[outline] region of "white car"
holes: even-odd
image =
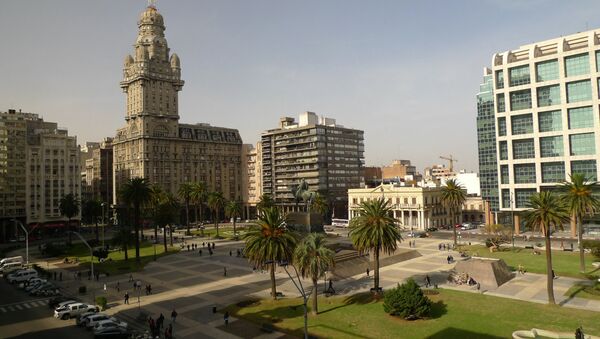
[[[91,330],[91,329],[95,328],[95,325],[100,322],[109,320],[117,324],[119,323],[118,319],[109,316],[105,314],[96,314],[98,315],[91,316],[86,319],[86,323],[85,324],[86,328]]]
[[[75,304],[70,304],[56,309],[54,314],[54,318],[66,320],[84,313],[89,312],[98,312],[99,310],[97,306],[93,305],[86,304],[80,303],[73,303]]]
[[[25,291],[28,292],[38,287],[42,284],[48,283],[47,282],[47,280],[39,278],[34,278],[29,281],[29,282],[24,288]]]
[[[92,316],[99,315],[104,315],[101,313],[91,312],[87,312],[82,314],[81,314],[77,317],[76,322],[77,325],[79,326],[83,326],[85,327],[87,323],[87,319]]]
[[[38,284],[41,282],[46,282],[46,280],[38,277],[39,278],[32,278],[26,281],[20,283],[18,286],[21,289],[25,289],[30,286]]]
[[[102,331],[108,328],[121,327],[119,328],[127,329],[128,326],[126,322],[119,322],[118,320],[114,321],[110,319],[106,320],[98,321],[93,328],[95,333]]]
[[[63,307],[71,304],[80,303],[79,301],[73,300],[69,300],[62,302],[56,305],[55,309],[56,310]]]

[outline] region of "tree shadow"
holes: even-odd
[[[345,298],[342,305],[335,306],[319,312],[321,314],[327,313],[347,306],[356,304],[363,305],[371,303],[378,302],[378,299],[374,297],[372,293],[368,292],[363,293],[359,293],[351,295]]]
[[[460,339],[503,339],[500,337],[483,333],[480,333],[466,330],[452,327],[449,327],[425,338],[430,339],[449,339],[453,338]]]
[[[441,317],[446,314],[447,314],[447,305],[440,300],[431,304],[431,309],[429,318],[432,319],[437,319]]]

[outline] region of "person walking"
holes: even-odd
[[[62,270],[59,274],[59,281],[62,281],[62,274],[63,276]]]
[[[431,285],[431,281],[429,275],[426,275],[425,280],[425,287],[427,288]]]
[[[198,253],[199,253],[199,256],[202,256],[202,249],[200,249]]]
[[[129,304],[129,294],[127,291],[124,296],[124,304]]]
[[[228,326],[229,318],[229,314],[227,310],[224,314],[224,322],[226,328]]]
[[[152,288],[151,284],[148,284],[148,294],[151,295],[152,293]]]
[[[129,281],[127,282],[133,282],[134,280],[132,274],[130,274],[129,277]]]
[[[223,267],[224,273],[225,278],[227,275],[227,271],[226,267]]]
[[[177,313],[175,309],[174,308],[171,314],[171,317],[172,323],[175,323],[177,315]],[[171,326],[168,327],[171,328]]]
[[[231,258],[232,255],[232,251],[230,249],[229,254]]]
[[[159,316],[157,319],[157,328],[159,331],[163,329],[164,316],[161,312]]]
[[[367,277],[370,277],[370,270],[367,266],[366,273]]]

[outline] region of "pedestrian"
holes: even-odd
[[[447,263],[450,264],[451,263],[450,260],[451,260],[449,254],[447,257]]]
[[[202,247],[205,247],[205,242],[202,242]]]
[[[129,294],[127,291],[124,296],[124,304],[129,304]]]
[[[152,293],[152,287],[150,283],[148,286],[148,291],[151,296]]]
[[[129,277],[129,282],[132,282],[134,280],[132,274],[130,274]]]
[[[168,338],[171,339],[172,339],[173,335],[172,324],[169,324],[169,327],[167,328],[168,334]]]
[[[366,272],[367,277],[371,276],[370,275],[370,269],[368,268],[367,267]]]
[[[431,284],[430,278],[429,275],[426,275],[425,280],[425,285],[427,289]]]
[[[552,268],[552,277],[553,279],[557,279],[558,278],[555,274],[554,270]]]
[[[199,253],[200,256],[202,256],[202,249],[200,249],[198,253]]]
[[[574,247],[573,244],[573,243],[570,243],[570,248],[572,252]]]
[[[116,286],[117,292],[120,292],[120,283],[121,282],[117,281]]]
[[[232,255],[232,251],[230,249],[229,254],[231,258]]]
[[[440,250],[440,252],[442,247],[441,243],[439,244],[438,245],[438,250]]]
[[[153,334],[155,329],[155,326],[153,318],[150,315],[148,318],[148,324],[150,329],[150,333]]]
[[[229,316],[229,314],[227,310],[224,314],[224,323],[226,327],[228,326]]]
[[[107,289],[106,283],[104,283],[103,288],[106,293]]]
[[[162,330],[163,326],[164,318],[164,316],[161,312],[156,322],[157,332],[161,330]]]
[[[223,267],[224,271],[224,275],[226,278],[227,274],[227,270],[226,267]]]
[[[62,270],[59,274],[59,280],[62,281],[62,273],[63,275]]]
[[[55,272],[53,272],[53,280],[56,280],[57,273]]]
[[[518,266],[518,274],[524,274],[523,267],[520,263]]]
[[[188,243],[187,247],[187,251],[190,251],[190,246]]]
[[[216,245],[215,244],[213,241],[212,246],[213,251],[214,250]]]
[[[211,257],[213,254],[212,248],[211,250],[209,247],[209,253]]]
[[[177,313],[175,309],[174,308],[171,314],[171,317],[172,323],[175,323],[177,315]],[[169,330],[171,327],[172,326],[169,326]]]
[[[442,249],[445,250],[446,248],[446,244],[444,244],[446,243],[442,244]]]

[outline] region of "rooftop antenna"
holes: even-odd
[[[148,7],[156,9],[156,0],[147,0],[148,6]]]

